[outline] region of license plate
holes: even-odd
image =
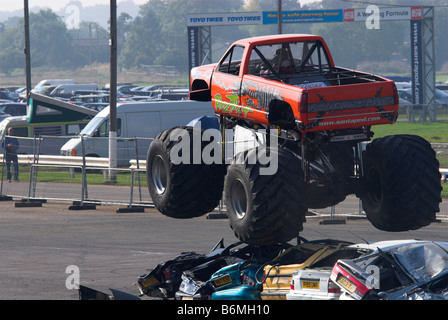
[[[144,288],[154,285],[158,284],[160,282],[154,277],[151,277],[144,279],[141,283]]]
[[[214,286],[216,287],[220,287],[228,284],[232,282],[232,280],[231,276],[227,274],[212,281]]]
[[[340,276],[337,280],[336,282],[339,284],[344,288],[348,290],[348,291],[352,293],[355,292],[357,286],[350,281],[344,277]]]
[[[302,288],[307,289],[312,289],[319,290],[320,287],[319,282],[318,280],[301,280]]]

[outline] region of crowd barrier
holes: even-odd
[[[399,110],[399,114],[406,114],[406,120],[411,123],[420,122],[434,122],[442,119],[447,120],[448,118],[448,104],[443,104],[435,103],[432,107],[428,105],[424,104],[400,104]]]
[[[7,181],[4,154],[0,154],[1,173],[0,198],[20,198],[26,201],[49,200],[58,200],[71,201],[78,206],[73,208],[81,208],[97,204],[113,204],[122,205],[130,210],[147,207],[153,207],[146,184],[146,150],[138,150],[138,146],[146,144],[148,139],[132,138],[127,148],[133,148],[133,151],[127,150],[126,154],[138,155],[140,156],[126,159],[127,165],[116,168],[109,168],[109,158],[92,156],[86,152],[73,156],[65,156],[52,154],[40,154],[36,152],[42,150],[39,146],[39,139],[33,139],[17,137],[20,146],[19,151],[23,151],[22,145],[31,145],[27,140],[32,140],[32,145],[33,154],[18,154],[19,170],[19,182]],[[359,216],[363,216],[362,204],[358,201],[343,201],[334,207],[314,211],[318,214],[328,216],[331,220],[337,215],[341,214]],[[431,143],[437,154],[444,156],[448,156],[448,143]],[[50,141],[59,141],[57,145],[62,145],[71,139],[82,139],[78,137],[56,137],[52,136]],[[441,174],[448,174],[448,169],[442,167]],[[222,203],[217,210],[221,213],[225,208]],[[45,141],[47,137],[43,136],[39,138]]]
[[[82,152],[76,156],[62,156],[60,149],[64,144],[72,139],[81,139],[77,136],[70,137],[54,136],[43,136],[36,138],[15,137],[19,144],[18,152],[19,176],[19,181],[7,181],[5,158],[3,153],[0,154],[1,172],[0,199],[17,198],[34,203],[45,200],[56,200],[71,201],[75,204],[71,208],[89,208],[101,204],[116,204],[125,206],[129,209],[136,209],[153,206],[146,187],[145,167],[138,166],[138,159],[134,158],[135,167],[126,166],[109,169],[109,157],[102,157],[87,155]],[[132,142],[133,151],[131,155],[137,155],[135,138],[125,140]],[[58,150],[59,155],[54,151],[50,154],[40,153],[50,150]],[[146,142],[149,139],[138,139]],[[100,149],[104,143],[100,143]],[[142,154],[146,156],[146,151]],[[130,153],[127,149],[126,154]],[[120,144],[116,144],[121,148]]]

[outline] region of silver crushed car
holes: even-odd
[[[330,279],[340,287],[342,292],[340,299],[357,299],[412,300],[416,299],[421,300],[448,300],[448,242],[409,240],[398,240],[394,241],[384,241],[367,244],[359,244],[355,246],[372,251],[370,253],[354,259],[341,259],[336,262],[331,273]]]

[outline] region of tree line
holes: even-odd
[[[149,0],[140,7],[139,14],[134,18],[126,13],[121,13],[117,18],[117,34],[119,39],[118,62],[120,68],[129,69],[137,69],[142,65],[174,65],[179,72],[187,72],[188,60],[186,16],[191,13],[254,11],[277,11],[276,0]],[[283,24],[283,33],[309,33],[322,35],[327,42],[337,65],[352,68],[376,69],[364,71],[387,73],[406,73],[410,68],[409,21],[392,21],[383,23],[379,30],[369,30],[359,23]],[[69,30],[60,16],[49,9],[30,14],[30,30],[31,64],[32,68],[45,68],[49,70],[74,69],[95,63],[108,63],[110,53],[108,45],[109,30],[94,22],[82,21],[79,30]],[[0,24],[0,71],[7,75],[18,69],[25,69],[23,49],[24,45],[24,17],[14,17]],[[232,42],[240,38],[277,33],[277,25],[212,27],[212,59],[217,60]],[[445,32],[448,28],[448,7],[436,7],[435,18],[436,70],[448,68],[448,43]],[[298,0],[282,0],[282,10],[331,9],[341,9],[353,6],[352,3],[335,0],[327,0],[301,7]],[[79,41],[80,37],[84,38],[84,43]]]

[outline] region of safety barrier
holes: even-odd
[[[114,204],[127,206],[121,210],[141,211],[145,207],[151,207],[152,203],[146,188],[146,180],[141,177],[142,169],[126,167],[109,169],[109,158],[90,156],[85,156],[81,153],[77,156],[59,156],[61,146],[74,137],[50,136],[42,136],[38,138],[30,138],[16,137],[19,142],[18,152],[27,152],[28,154],[18,154],[19,174],[19,181],[8,181],[6,175],[4,153],[0,154],[1,173],[0,200],[16,198],[21,198],[23,202],[36,203],[51,200],[73,201],[73,209],[91,208],[101,204]],[[40,154],[38,150],[47,150],[59,148],[58,154]],[[133,146],[138,145],[134,141]]]
[[[424,122],[428,121],[433,122],[443,119],[448,119],[448,104],[443,104],[435,103],[432,107],[428,105],[424,104],[400,104],[399,113],[406,113],[407,121],[412,123],[419,122]]]
[[[40,164],[49,165],[74,166],[82,166],[85,161],[85,166],[91,167],[109,168],[109,158],[88,157],[76,156],[66,156],[44,155],[40,155],[37,160],[34,155],[20,154],[18,156],[18,163],[21,165],[31,165],[37,162]],[[0,162],[3,162],[4,155],[0,153]],[[135,164],[138,161],[134,160]]]
[[[38,154],[28,154],[18,155],[18,160],[20,167],[20,182],[7,182],[5,172],[4,155],[0,153],[0,162],[2,166],[0,192],[0,199],[6,197],[21,198],[27,201],[34,200],[67,200],[77,204],[79,208],[93,204],[114,204],[126,206],[129,210],[153,206],[146,184],[146,160],[140,159],[134,159],[128,160],[128,166],[117,168],[109,168],[109,158],[84,156],[69,156]],[[361,203],[353,200],[341,203],[336,206],[315,211],[318,215],[328,216],[332,219],[342,213],[360,217],[364,216]],[[446,156],[448,152],[448,143],[431,143],[434,149],[438,155]],[[448,168],[440,168],[441,174],[448,174]],[[220,212],[223,208],[222,202],[219,209]],[[138,144],[134,141],[133,148]],[[138,137],[132,140],[137,141]]]

